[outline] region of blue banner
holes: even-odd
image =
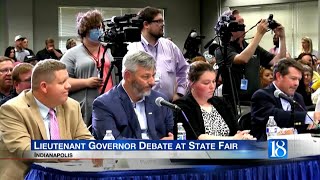
[[[239,140],[205,140],[197,141],[179,140],[175,141],[171,140],[32,140],[31,145],[31,150],[39,151],[44,150],[44,151],[53,150],[60,150],[67,151],[72,150],[79,151],[88,150],[117,151],[169,151],[201,151],[220,150],[224,151],[245,150],[262,150],[266,148],[266,143],[253,141]]]

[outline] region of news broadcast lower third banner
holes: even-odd
[[[179,140],[175,141],[169,140],[33,140],[31,143],[31,151],[25,152],[23,158],[40,159],[83,159],[100,158],[139,159],[143,158],[160,159],[271,159],[288,158],[288,142],[284,139],[276,139],[265,142],[261,142],[241,140],[206,140],[196,141]]]

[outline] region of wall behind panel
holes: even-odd
[[[98,7],[127,7],[141,8],[148,6],[152,6],[162,8],[166,10],[165,14],[166,35],[172,37],[174,42],[182,49],[183,48],[183,44],[190,30],[195,29],[200,30],[200,1],[196,0],[129,0],[89,0],[53,0],[49,1],[37,0],[0,0],[0,20],[1,24],[0,31],[1,34],[0,39],[0,54],[3,54],[6,47],[13,44],[15,35],[19,34],[27,36],[29,40],[29,46],[36,52],[44,48],[44,41],[49,36],[53,38],[58,42],[58,6],[75,6]],[[9,23],[7,27],[5,21]],[[5,8],[8,11],[4,11]]]

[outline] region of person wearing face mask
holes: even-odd
[[[77,17],[77,26],[78,34],[81,39],[82,44],[80,44],[68,50],[63,56],[61,60],[64,64],[66,64],[69,75],[70,76],[69,81],[71,85],[70,93],[70,97],[80,102],[83,118],[88,127],[91,123],[92,107],[93,101],[98,95],[107,91],[112,88],[113,84],[112,80],[113,78],[109,78],[107,85],[104,92],[100,92],[104,83],[105,78],[110,68],[110,64],[112,57],[107,51],[104,58],[105,62],[102,68],[101,60],[103,56],[104,48],[100,43],[99,38],[103,33],[102,25],[103,19],[101,12],[97,10],[90,10],[84,13],[79,13]],[[100,75],[103,74],[103,77]]]

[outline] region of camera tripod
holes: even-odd
[[[111,76],[111,74],[115,66],[117,69],[117,73],[115,73],[116,77],[118,77],[117,84],[122,80],[122,61],[124,56],[127,52],[127,45],[129,44],[123,43],[109,43],[104,49],[103,57],[101,60],[101,65],[103,69],[105,62],[105,61],[104,57],[107,50],[109,48],[111,49],[111,53],[114,58],[114,61],[111,61],[111,64],[103,85],[102,89],[100,94],[103,94],[105,90],[109,80]],[[103,75],[103,71],[100,72],[100,76],[102,79]]]
[[[234,112],[237,116],[237,117],[240,116],[241,112],[239,96],[237,89],[235,86],[234,78],[233,78],[231,70],[232,66],[232,60],[228,60],[227,55],[228,46],[230,45],[230,40],[232,35],[230,31],[225,30],[220,32],[220,39],[222,43],[222,47],[216,50],[220,50],[223,57],[221,62],[219,64],[219,69],[216,78],[216,83],[219,78],[220,74],[221,74],[223,78],[227,78],[229,79],[229,83],[231,90],[231,96],[232,102],[230,102],[230,94],[223,94],[224,97],[228,97],[226,99],[231,105]],[[223,80],[224,87],[226,85],[227,85],[225,80]]]

